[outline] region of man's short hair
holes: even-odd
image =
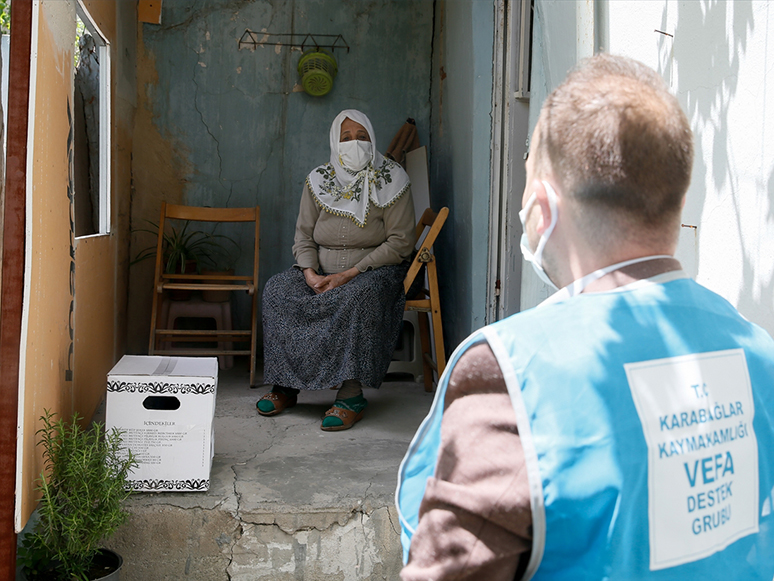
[[[547,98],[540,114],[536,165],[540,173],[551,173],[566,193],[585,206],[604,211],[622,213],[647,228],[672,224],[681,211],[683,198],[689,186],[693,159],[692,133],[687,119],[678,102],[657,73],[640,62],[625,57],[600,54],[581,62]]]

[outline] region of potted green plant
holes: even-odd
[[[164,234],[162,244],[164,270],[167,274],[186,273],[186,266],[192,262],[195,266],[196,272],[201,272],[203,265],[215,263],[215,257],[229,256],[234,250],[238,250],[238,244],[228,236],[206,232],[199,230],[189,230],[190,222],[186,221],[181,227],[170,226],[170,231]],[[139,252],[129,265],[132,265],[156,256],[157,244],[153,243]],[[150,228],[143,228],[132,230],[136,232],[148,232],[158,239],[158,224],[148,220]],[[224,242],[231,246],[230,250]]]
[[[85,429],[80,426],[77,413],[69,423],[60,419],[54,422],[54,414],[47,410],[41,418],[43,426],[37,433],[43,450],[44,468],[38,489],[42,495],[38,510],[39,520],[33,532],[26,536],[19,550],[19,562],[28,581],[95,581],[117,581],[122,561],[120,556],[101,547],[101,543],[113,534],[129,515],[122,504],[131,493],[128,475],[137,464],[130,450],[123,447],[121,433],[114,429],[106,433],[103,423],[95,423]]]
[[[215,269],[217,265],[225,263],[233,265],[232,257],[239,249],[238,244],[232,239],[226,235],[210,233],[199,230],[189,229],[190,222],[186,221],[179,228],[171,224],[169,231],[164,233],[162,243],[164,272],[168,274],[183,274],[202,273],[204,268]],[[130,266],[156,256],[157,243],[141,250],[131,262]],[[148,220],[149,228],[134,229],[134,232],[146,232],[154,235],[158,240],[158,224]],[[190,297],[190,291],[173,291],[172,298],[176,300],[185,300]],[[230,265],[218,270],[229,270]]]

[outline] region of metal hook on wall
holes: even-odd
[[[238,43],[238,49],[248,48],[254,50],[259,47],[270,46],[286,46],[299,49],[303,52],[308,48],[336,50],[337,49],[345,49],[348,54],[351,49],[342,35],[318,34],[275,33],[261,32],[246,29]]]

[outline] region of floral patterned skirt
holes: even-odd
[[[263,293],[264,383],[305,390],[327,389],[349,379],[358,379],[364,386],[378,388],[387,372],[401,329],[405,300],[403,284],[409,263],[386,266],[361,273],[346,284],[318,295],[306,284],[302,271],[295,268],[277,274],[266,283]]]

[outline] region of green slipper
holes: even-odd
[[[363,417],[365,409],[368,403],[362,394],[346,399],[336,400],[331,408],[326,412],[321,425],[322,431],[339,431],[349,429],[358,421]]]
[[[272,390],[263,396],[256,404],[257,409],[259,414],[266,416],[274,416],[286,409],[296,405],[298,391],[291,388],[285,388],[281,386],[274,386]]]

